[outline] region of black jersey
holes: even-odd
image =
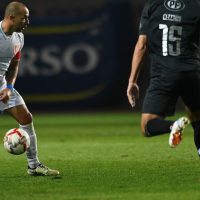
[[[200,5],[200,0],[148,0],[145,5],[142,14],[140,25],[140,34],[144,34],[147,35],[149,52],[153,62],[158,64],[163,68],[177,70],[193,70],[200,69]]]

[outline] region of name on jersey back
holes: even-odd
[[[163,14],[163,19],[164,21],[168,21],[181,22],[182,21],[182,17],[180,15],[168,14]]]

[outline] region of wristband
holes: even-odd
[[[12,91],[14,89],[12,84],[7,84],[7,88],[11,90]]]

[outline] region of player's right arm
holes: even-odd
[[[4,102],[2,103],[7,103],[8,101],[14,86],[18,72],[19,63],[20,59],[20,52],[18,52],[12,59],[10,63],[10,65],[7,72],[6,73],[6,77],[7,87],[5,88],[1,91],[0,92],[0,101]]]
[[[134,51],[132,61],[131,73],[130,74],[128,86],[127,91],[128,100],[132,107],[134,107],[136,99],[139,97],[139,88],[137,84],[137,80],[140,69],[146,53],[147,51],[147,41],[148,25],[149,23],[148,22],[150,15],[150,1],[147,1],[143,9],[140,21],[139,36]]]
[[[136,100],[139,96],[139,88],[137,84],[137,80],[140,69],[141,69],[142,63],[144,59],[145,55],[147,51],[147,36],[145,35],[140,35],[136,44],[133,55],[132,62],[131,72],[130,74],[128,86],[127,90],[127,94],[128,100],[132,107],[136,106],[135,105],[135,102]]]

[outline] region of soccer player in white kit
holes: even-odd
[[[38,158],[37,147],[37,140],[33,124],[32,114],[29,111],[23,99],[20,95],[14,88],[15,81],[17,76],[20,58],[20,54],[24,44],[24,37],[22,31],[26,28],[29,23],[29,10],[23,3],[19,2],[12,2],[7,5],[5,12],[4,19],[0,23],[0,110],[6,112],[10,115],[19,123],[19,127],[24,130],[29,134],[31,142],[30,147],[26,152],[28,163],[28,174],[33,176],[40,175],[55,176],[59,174],[59,171],[50,169],[41,163]]]

